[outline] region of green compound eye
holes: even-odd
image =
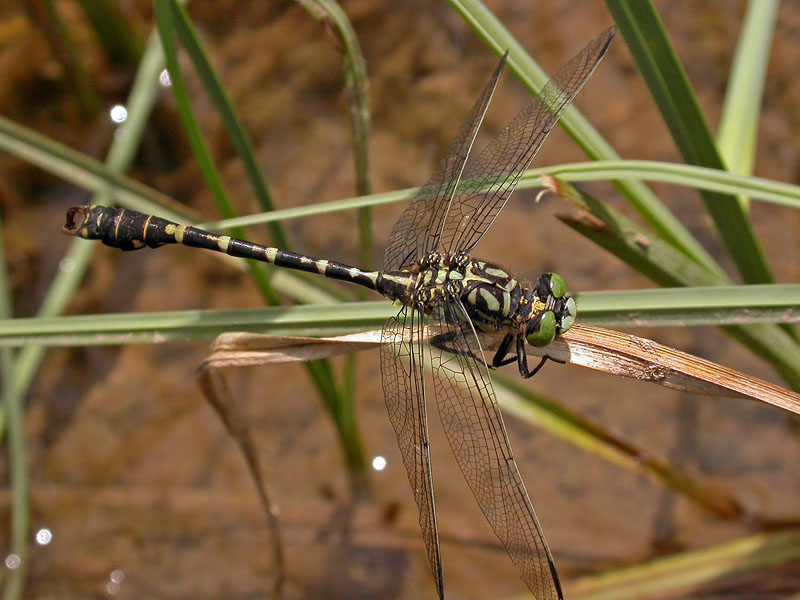
[[[562,333],[571,328],[575,321],[577,316],[577,307],[574,298],[569,298],[567,299],[563,309],[561,320],[558,333]]]
[[[556,332],[556,319],[553,311],[546,311],[530,322],[526,330],[526,338],[529,344],[535,347],[544,347],[554,340]]]
[[[549,273],[549,282],[550,290],[553,296],[557,299],[564,297],[566,293],[566,285],[563,278],[559,275],[554,273]]]

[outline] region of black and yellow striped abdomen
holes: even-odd
[[[380,273],[376,271],[366,271],[333,261],[319,259],[218,234],[187,225],[181,225],[165,219],[126,209],[100,206],[81,206],[70,208],[63,231],[86,239],[99,240],[106,245],[128,251],[148,247],[155,248],[169,244],[178,244],[220,252],[235,257],[251,259],[281,267],[318,274],[331,278],[354,283],[374,290]]]

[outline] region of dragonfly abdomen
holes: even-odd
[[[224,253],[234,257],[251,259],[281,267],[318,274],[334,279],[350,282],[375,290],[379,272],[363,270],[333,261],[318,259],[224,235],[220,235],[189,225],[181,225],[162,218],[127,209],[95,205],[73,207],[68,211],[66,223],[62,229],[66,233],[91,240],[100,240],[105,245],[127,251],[148,247],[155,248],[169,244],[179,244]]]

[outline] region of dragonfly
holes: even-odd
[[[468,158],[507,59],[504,54],[435,172],[402,213],[389,237],[380,271],[370,271],[233,238],[131,210],[96,205],[70,207],[62,231],[127,251],[179,243],[345,281],[377,291],[401,307],[382,327],[381,364],[383,390],[390,419],[419,512],[419,523],[439,599],[445,598],[431,466],[424,371],[427,354],[433,373],[433,388],[444,431],[459,466],[483,514],[518,569],[523,580],[537,600],[563,599],[563,595],[555,564],[517,466],[490,378],[490,369],[516,362],[521,376],[532,377],[547,360],[546,354],[535,368],[529,368],[525,343],[542,348],[573,325],[578,310],[560,275],[546,272],[532,286],[521,283],[499,266],[470,257],[471,252],[491,226],[555,124],[607,52],[617,30],[613,26],[600,34],[556,73],[507,126],[469,163]],[[487,363],[477,333],[505,333],[491,361]]]

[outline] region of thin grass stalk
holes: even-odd
[[[347,91],[352,134],[356,196],[365,196],[371,194],[371,186],[369,180],[369,137],[370,115],[368,103],[368,81],[365,62],[357,36],[347,16],[338,4],[332,0],[297,0],[314,17],[334,29],[341,45],[342,61],[342,68]],[[373,215],[371,206],[365,206],[358,209],[359,251],[359,265],[363,268],[370,268],[372,264],[372,247],[373,243],[372,226]],[[357,366],[357,354],[351,354],[346,358],[343,373],[343,391],[352,402],[355,391],[355,378]],[[358,289],[355,294],[358,299],[363,300],[367,297],[368,289]]]
[[[196,37],[189,35],[188,17],[178,9],[173,0],[154,0],[154,12],[162,43],[178,112],[193,153],[219,213],[224,217],[231,218],[234,214],[234,210],[197,123],[179,65],[173,35],[183,30],[183,36],[194,50],[193,56],[197,59],[199,52],[199,43],[195,47]],[[340,408],[342,404],[349,402],[337,386],[328,361],[313,361],[304,364],[304,368],[333,419],[337,429],[350,470],[353,489],[357,493],[364,480],[363,475],[366,471],[360,439],[352,434],[358,430],[354,423],[347,422],[348,415],[353,416],[352,410]],[[248,270],[263,298],[268,304],[277,305],[280,301],[271,285],[266,270],[254,261],[246,261]],[[203,81],[211,86],[217,109],[237,122],[232,110],[228,113],[229,104],[222,93],[216,76],[205,59],[196,63],[202,67]],[[251,159],[245,162],[256,166],[242,129],[234,128],[237,133],[233,136],[245,147],[244,151]],[[244,232],[239,228],[231,228],[231,235],[244,239]]]
[[[15,570],[4,569],[0,578],[4,600],[17,600],[23,596],[29,564],[30,515],[29,500],[29,477],[26,461],[24,427],[24,410],[22,406],[22,397],[13,393],[15,377],[14,352],[12,348],[3,348],[0,352],[0,371],[2,378],[0,393],[2,400],[0,415],[0,439],[7,432],[7,452],[11,493],[11,537],[8,551],[19,558],[19,565]],[[0,318],[11,318],[13,313],[10,289],[6,268],[5,246],[0,228]]]
[[[10,554],[17,555],[19,562],[17,568],[8,571],[8,576],[4,583],[3,600],[18,600],[23,597],[29,564],[30,513],[29,502],[29,477],[26,464],[25,449],[23,395],[16,392],[15,366],[9,349],[4,349],[0,355],[3,372],[9,375],[4,377],[2,389],[2,400],[7,422],[8,443],[9,475],[12,497]]]
[[[269,212],[274,210],[272,198],[267,184],[258,166],[254,150],[249,137],[233,107],[215,70],[196,33],[193,23],[184,9],[174,0],[168,0],[175,32],[209,98],[216,109],[226,133],[243,167],[256,199],[262,211]],[[274,244],[281,248],[290,248],[289,242],[279,222],[271,220],[267,225]],[[330,291],[328,282],[304,273],[293,273],[291,277],[303,280],[310,287],[317,288],[321,293]],[[263,286],[265,278],[269,283],[269,288],[274,289],[272,271],[267,269],[264,275],[256,274],[258,285]],[[231,214],[235,212],[224,194],[218,199],[218,205],[228,205],[223,214]],[[236,237],[244,237],[244,232],[236,227],[230,233]],[[214,164],[209,155],[208,160],[201,160],[200,164]],[[212,172],[207,175],[211,180],[220,178]],[[193,113],[190,102],[186,109],[188,113]],[[256,272],[252,265],[247,265],[251,273]],[[218,188],[225,191],[219,179]],[[202,138],[197,127],[196,135]],[[193,149],[201,148],[202,144]]]
[[[177,51],[173,37],[175,29],[173,14],[169,0],[154,0],[154,12],[168,70],[170,75],[171,87],[180,119],[195,159],[218,211],[223,217],[232,218],[235,213],[225,191],[220,177],[211,157],[194,115],[177,58]],[[247,261],[248,270],[261,295],[271,304],[279,304],[279,298],[271,287],[268,276],[263,268],[252,261]],[[235,237],[244,238],[244,232],[239,228],[232,228],[232,233]]]
[[[77,0],[92,27],[105,52],[110,64],[117,66],[136,65],[141,59],[145,45],[144,40],[126,18],[117,2],[104,0]]]
[[[106,167],[110,172],[119,172],[125,170],[133,156],[153,101],[157,87],[158,75],[162,62],[158,43],[151,39],[137,75],[130,97],[128,118],[125,125],[126,134],[117,136],[112,145]],[[63,312],[78,286],[96,246],[76,239],[71,244],[67,253],[61,262],[62,268],[51,285],[37,313],[38,317],[50,317]],[[9,413],[9,419],[23,416],[23,403],[43,358],[46,348],[39,346],[29,346],[21,349],[12,366],[6,367],[7,354],[3,354],[4,371],[13,373],[12,377],[4,377],[3,394],[3,403]],[[15,532],[21,532],[27,517],[28,506],[27,495],[27,474],[21,474],[22,478],[17,484],[12,483],[15,510],[20,516],[14,517],[16,525],[11,526]],[[24,590],[24,571],[19,571],[6,589],[7,599],[21,597]],[[9,424],[9,445],[24,444],[24,439],[17,439],[17,434],[11,431],[15,427]],[[14,462],[25,460],[22,451],[15,451]],[[102,202],[103,196],[94,196],[93,201]],[[20,547],[27,548],[27,534]],[[17,489],[18,485],[26,489]],[[22,432],[20,423],[20,437]]]
[[[197,222],[196,214],[167,196],[137,181],[109,169],[101,162],[0,116],[0,149],[31,163],[52,174],[96,194],[104,193],[128,208],[158,215],[179,222]],[[667,162],[636,160],[620,160],[561,164],[527,170],[520,181],[518,189],[529,189],[542,187],[542,175],[548,174],[570,183],[629,179],[665,183],[730,194],[743,193],[752,199],[800,210],[800,186],[782,182],[707,168]],[[215,231],[228,230],[232,227],[242,227],[361,208],[365,206],[378,206],[411,200],[419,188],[406,189],[319,203],[313,205],[202,223],[197,226]],[[129,117],[119,130],[119,135],[131,135],[133,106],[129,105]],[[131,147],[116,145],[111,146],[112,151]]]
[[[368,80],[365,61],[355,32],[347,16],[338,4],[332,0],[297,0],[312,16],[334,29],[341,46],[343,75],[349,98],[350,118],[353,140],[353,148],[356,196],[365,196],[371,194],[371,186],[369,180],[369,140],[370,114],[368,102]],[[359,209],[359,255],[360,265],[367,269],[371,266],[372,242],[372,214],[371,207],[365,206]]]
[[[97,115],[101,108],[101,102],[90,76],[84,67],[84,63],[79,54],[71,35],[59,15],[53,0],[25,0],[23,5],[33,22],[38,24],[41,28],[55,58],[61,65],[66,75],[69,89],[74,97],[79,115],[84,119],[89,119]]]

